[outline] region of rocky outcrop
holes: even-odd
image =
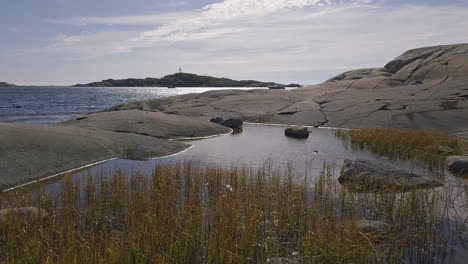
[[[244,80],[238,81],[226,78],[219,78],[186,73],[175,73],[177,74],[167,75],[160,79],[154,78],[137,79],[133,78],[116,80],[112,79],[104,80],[100,82],[96,82],[85,84],[78,84],[73,86],[84,87],[173,87],[171,88],[180,87],[266,87],[278,85],[282,85],[272,82],[263,82],[252,80]],[[301,85],[295,84],[291,84],[286,87],[302,87]]]
[[[348,187],[353,190],[360,192],[389,191],[406,191],[414,189],[427,188],[432,188],[442,186],[442,183],[436,180],[393,168],[388,165],[367,160],[345,160],[341,173],[338,180],[341,184]]]
[[[285,135],[289,137],[300,138],[300,139],[304,138],[308,138],[310,133],[307,127],[290,127],[285,130]]]
[[[12,87],[17,85],[15,85],[10,83],[4,82],[0,82],[0,87]]]
[[[447,158],[447,167],[450,172],[456,176],[464,178],[468,178],[468,156],[451,156]]]
[[[166,114],[159,112],[151,112],[135,110],[126,110],[128,111],[104,112],[90,114],[60,123],[59,126],[70,126],[88,129],[97,129],[114,132],[141,135],[164,139],[191,138],[197,138],[230,133],[230,129],[204,120],[194,120],[190,118],[182,116]]]
[[[214,116],[237,117],[249,122],[315,126],[358,128],[366,127],[389,128],[431,129],[468,137],[468,59],[468,44],[460,44],[416,49],[406,52],[383,67],[354,70],[346,72],[318,85],[300,88],[289,91],[273,90],[225,91],[213,91],[201,94],[177,96],[169,98],[149,100],[115,107],[108,110],[141,109],[187,116],[206,120]]]

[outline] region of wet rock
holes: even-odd
[[[360,220],[356,222],[356,225],[360,232],[369,234],[378,235],[383,235],[387,233],[390,226],[389,224],[382,221],[361,220]]]
[[[243,126],[243,121],[241,119],[231,118],[230,118],[221,123],[221,125],[231,128],[239,128]]]
[[[299,262],[293,259],[287,258],[269,258],[266,263],[269,264],[298,264]]]
[[[218,124],[222,124],[220,123],[224,122],[224,119],[220,117],[214,117],[216,118],[212,118],[211,117],[210,122]]]
[[[447,158],[447,167],[450,172],[456,176],[466,178],[468,178],[468,156],[451,156]]]
[[[307,127],[290,127],[285,130],[285,135],[289,137],[300,138],[308,138],[310,133]]]
[[[436,180],[393,168],[393,167],[377,162],[366,160],[345,160],[340,176],[338,180],[341,184],[359,192],[390,191],[406,191],[414,189],[439,187],[443,185],[442,183]]]
[[[48,217],[48,213],[44,210],[36,207],[21,207],[17,208],[11,208],[0,210],[0,223],[4,222],[9,214],[18,214],[24,219],[43,219],[47,217]]]

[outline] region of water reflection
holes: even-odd
[[[212,165],[229,167],[234,166],[239,167],[260,168],[268,161],[273,170],[292,173],[296,179],[301,180],[307,175],[311,179],[317,177],[322,170],[325,162],[335,164],[336,171],[340,169],[344,159],[355,159],[359,158],[375,160],[388,163],[388,159],[378,156],[367,151],[350,148],[347,144],[335,136],[335,130],[312,128],[309,139],[297,139],[284,136],[285,127],[250,124],[245,124],[242,133],[235,133],[230,135],[185,142],[194,146],[190,149],[178,155],[144,161],[135,161],[120,159],[109,161],[84,170],[73,173],[72,177],[76,179],[85,178],[88,174],[96,177],[113,175],[117,169],[127,176],[138,172],[144,175],[151,175],[155,167],[159,165],[172,164],[190,161],[195,165],[202,166],[208,166]],[[51,180],[37,184],[33,188],[43,188],[47,191],[57,190],[63,181],[63,176]],[[410,163],[397,162],[401,169],[414,170]]]

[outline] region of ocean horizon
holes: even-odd
[[[163,87],[82,87],[60,86],[16,86],[14,87],[2,87],[0,90],[0,122],[7,122],[33,124],[50,124],[57,123],[68,120],[80,115],[104,110],[113,106],[142,100],[167,97],[192,93],[201,93],[213,90],[220,90],[237,89],[241,90],[258,89],[267,89],[263,87],[196,87],[187,87],[171,89]]]

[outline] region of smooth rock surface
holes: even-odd
[[[231,133],[230,129],[204,120],[196,120],[182,116],[166,114],[159,112],[153,112],[134,110],[127,111],[105,112],[94,113],[61,123],[60,126],[71,126],[89,129],[97,129],[116,132],[143,135],[159,138],[170,139],[177,138],[200,137],[204,137],[222,134]]]
[[[451,156],[447,158],[447,167],[450,172],[456,176],[464,178],[468,178],[468,156]]]
[[[414,189],[439,187],[443,185],[442,183],[436,180],[393,168],[393,167],[376,162],[367,160],[345,160],[341,173],[338,180],[341,184],[359,192],[390,191],[406,191]]]
[[[191,146],[180,142],[164,140],[153,137],[127,133],[120,133],[94,129],[86,129],[69,126],[39,126],[22,124],[0,123],[0,191],[49,176],[112,158],[145,159],[173,154],[186,149]]]
[[[144,101],[113,107],[109,111],[132,109],[137,109],[157,111],[207,120],[213,116],[236,117],[248,122],[335,127],[360,128],[367,127],[386,128],[431,129],[462,136],[468,135],[468,76],[468,44],[460,44],[422,48],[411,50],[394,59],[382,68],[371,68],[348,71],[318,85],[300,88],[289,91],[273,90],[256,90],[242,91],[236,90],[212,91],[200,94],[192,94]]]
[[[289,137],[300,138],[308,138],[310,133],[308,129],[305,127],[290,127],[285,130],[285,135]]]

